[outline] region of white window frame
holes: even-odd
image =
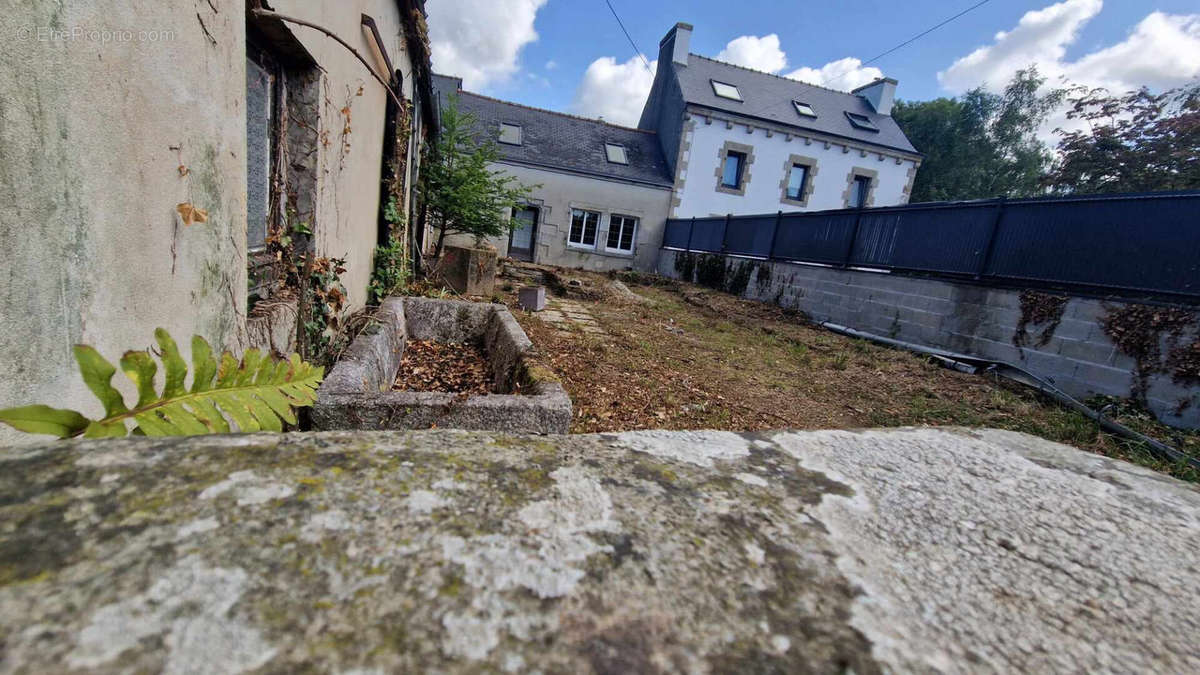
[[[733,84],[710,79],[711,86],[715,95],[719,97],[740,102],[744,101],[737,86]],[[732,89],[732,95],[728,92],[722,93],[719,87],[727,87]]]
[[[805,117],[816,118],[817,114],[811,105],[798,100],[793,99],[792,103],[798,115]]]
[[[624,145],[615,143],[605,143],[606,160],[610,163],[624,165],[628,165],[628,156],[626,147]],[[618,153],[619,159],[613,159],[614,153]]]
[[[523,139],[523,129],[521,125],[501,122],[500,125],[500,133],[498,141],[500,143],[508,145],[521,146]],[[516,136],[515,142],[510,140],[504,140],[505,133],[506,129],[511,129],[515,130]]]
[[[599,211],[583,208],[572,207],[571,209],[570,218],[567,229],[567,246],[570,248],[595,251],[597,249],[600,233],[600,223],[603,213]],[[584,225],[580,233],[580,241],[576,242],[572,241],[573,223],[576,213],[580,213],[584,214]],[[586,235],[586,218],[587,214],[595,214],[596,218],[593,236],[593,242],[589,244],[582,242]]]
[[[633,216],[616,213],[609,215],[609,224],[608,229],[605,234],[604,247],[605,252],[626,255],[633,255],[637,243],[636,238],[639,225],[639,218]],[[620,242],[625,226],[628,222],[632,222],[632,232],[630,238],[630,248],[626,249],[620,248]],[[617,234],[618,247],[614,248],[608,246],[608,241],[614,226],[614,219],[621,219],[621,229]]]

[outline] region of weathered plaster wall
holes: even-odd
[[[655,267],[671,196],[670,188],[626,183],[516,165],[492,164],[494,170],[501,170],[527,185],[541,185],[531,192],[529,201],[540,208],[535,257],[537,263],[595,270],[635,268],[644,271],[652,271]],[[638,224],[633,255],[605,252],[605,245],[610,218],[613,213],[638,217]],[[567,244],[572,207],[601,212],[596,248],[586,249]],[[488,240],[502,257],[508,254],[508,235]],[[469,244],[474,239],[464,236],[447,237],[450,243]],[[427,239],[431,246],[437,241],[435,230]]]
[[[753,270],[741,295],[803,311],[816,319],[899,340],[1014,364],[1048,380],[1067,393],[1080,398],[1097,394],[1130,397],[1135,381],[1136,360],[1115,347],[1102,325],[1103,317],[1123,303],[1080,297],[1069,297],[1057,326],[1029,324],[1020,348],[1013,342],[1022,319],[1021,291],[955,282],[799,264],[728,258],[728,265],[749,265]],[[1200,427],[1200,391],[1193,385],[1175,383],[1170,373],[1156,373],[1149,380],[1147,403],[1164,423],[1187,428]],[[658,267],[660,273],[676,279],[682,275],[675,262],[681,253],[663,249]],[[1194,339],[1200,327],[1193,324],[1189,339]]]
[[[886,206],[906,203],[917,163],[915,157],[865,145],[815,135],[803,136],[753,123],[749,125],[716,113],[704,114],[688,112],[683,135],[684,150],[677,173],[678,204],[672,217],[705,217],[713,215],[762,213],[840,209],[846,207],[845,195],[853,169],[878,172],[878,183],[872,190],[872,206]],[[727,141],[752,146],[753,162],[747,168],[749,176],[743,195],[731,194],[717,190],[721,150]],[[814,188],[804,208],[783,200],[781,181],[785,180],[789,159],[794,154],[816,159],[815,169],[809,173]]]
[[[85,342],[115,362],[124,350],[151,346],[154,327],[163,326],[184,344],[196,333],[218,346],[237,347],[243,339],[246,284],[245,231],[246,215],[244,11],[241,1],[101,0],[69,3],[39,0],[7,3],[0,15],[0,242],[4,262],[0,296],[0,359],[5,375],[0,381],[0,408],[37,402],[74,407],[92,415],[101,411],[77,375],[70,347]],[[176,216],[176,205],[186,201],[208,211],[208,222],[184,227]],[[132,40],[103,42],[103,35],[70,34],[74,30],[132,30]],[[18,437],[3,427],[0,444]]]
[[[318,163],[315,240],[319,254],[348,260],[342,280],[348,291],[350,309],[365,305],[372,266],[372,257],[377,238],[379,205],[381,197],[380,172],[387,95],[384,89],[345,48],[318,31],[302,26],[288,26],[323,69],[320,99],[323,137]],[[407,99],[412,100],[412,66],[401,35],[401,17],[396,0],[340,0],[336,2],[313,2],[306,0],[279,0],[271,4],[279,13],[305,19],[331,30],[365,56],[383,78],[387,77],[387,68],[374,45],[370,30],[361,24],[362,13],[374,18],[394,66],[404,74],[403,93]]]

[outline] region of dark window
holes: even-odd
[[[725,158],[722,173],[722,186],[736,189],[741,187],[743,168],[745,161],[745,154],[737,151],[728,151]]]
[[[637,219],[632,217],[616,215],[611,215],[606,246],[609,251],[632,252],[636,229]]]
[[[862,207],[867,204],[869,197],[871,178],[867,176],[855,176],[853,186],[851,192],[851,200],[849,205],[852,209]]]
[[[878,132],[879,128],[867,117],[863,115],[854,113],[846,112],[845,114],[852,125],[857,128],[874,132]]]
[[[793,200],[799,201],[803,199],[804,191],[808,177],[808,166],[801,164],[793,164],[789,173],[787,187],[787,198]]]
[[[595,246],[600,213],[596,212],[577,209],[573,209],[571,225],[568,239],[568,243],[572,245],[591,247]]]

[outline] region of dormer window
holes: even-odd
[[[610,143],[606,143],[605,146],[607,161],[611,163],[626,165],[628,164],[626,149],[623,145]]]
[[[522,144],[522,127],[518,125],[506,123],[501,123],[499,141],[501,143],[518,146]]]
[[[808,104],[797,100],[793,100],[793,105],[797,113],[802,116],[816,118],[817,115],[814,109]]]
[[[846,112],[846,117],[855,128],[874,132],[878,132],[879,128],[867,117],[863,115],[849,112]]]
[[[743,100],[737,87],[734,85],[713,80],[710,80],[714,93],[716,96],[741,102]]]

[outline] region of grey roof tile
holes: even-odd
[[[860,141],[912,153],[917,152],[891,116],[878,114],[866,100],[854,94],[834,90],[714,60],[695,54],[689,54],[688,65],[672,64],[685,99],[688,103]],[[709,80],[716,80],[737,86],[744,102],[739,102],[716,96]],[[880,130],[875,132],[854,128],[846,117],[845,112],[862,114],[872,120]],[[819,116],[815,119],[798,115],[791,103],[793,99],[809,104]]]
[[[475,115],[480,130],[486,130],[494,140],[498,139],[500,122],[521,125],[523,142],[520,146],[497,144],[501,158],[518,163],[671,187],[673,180],[666,166],[655,132],[629,128],[591,119],[516,104],[461,90],[458,78],[434,75],[435,97],[442,101],[452,94],[458,95],[458,109]],[[608,162],[605,153],[605,142],[624,145],[629,163],[625,165]]]

